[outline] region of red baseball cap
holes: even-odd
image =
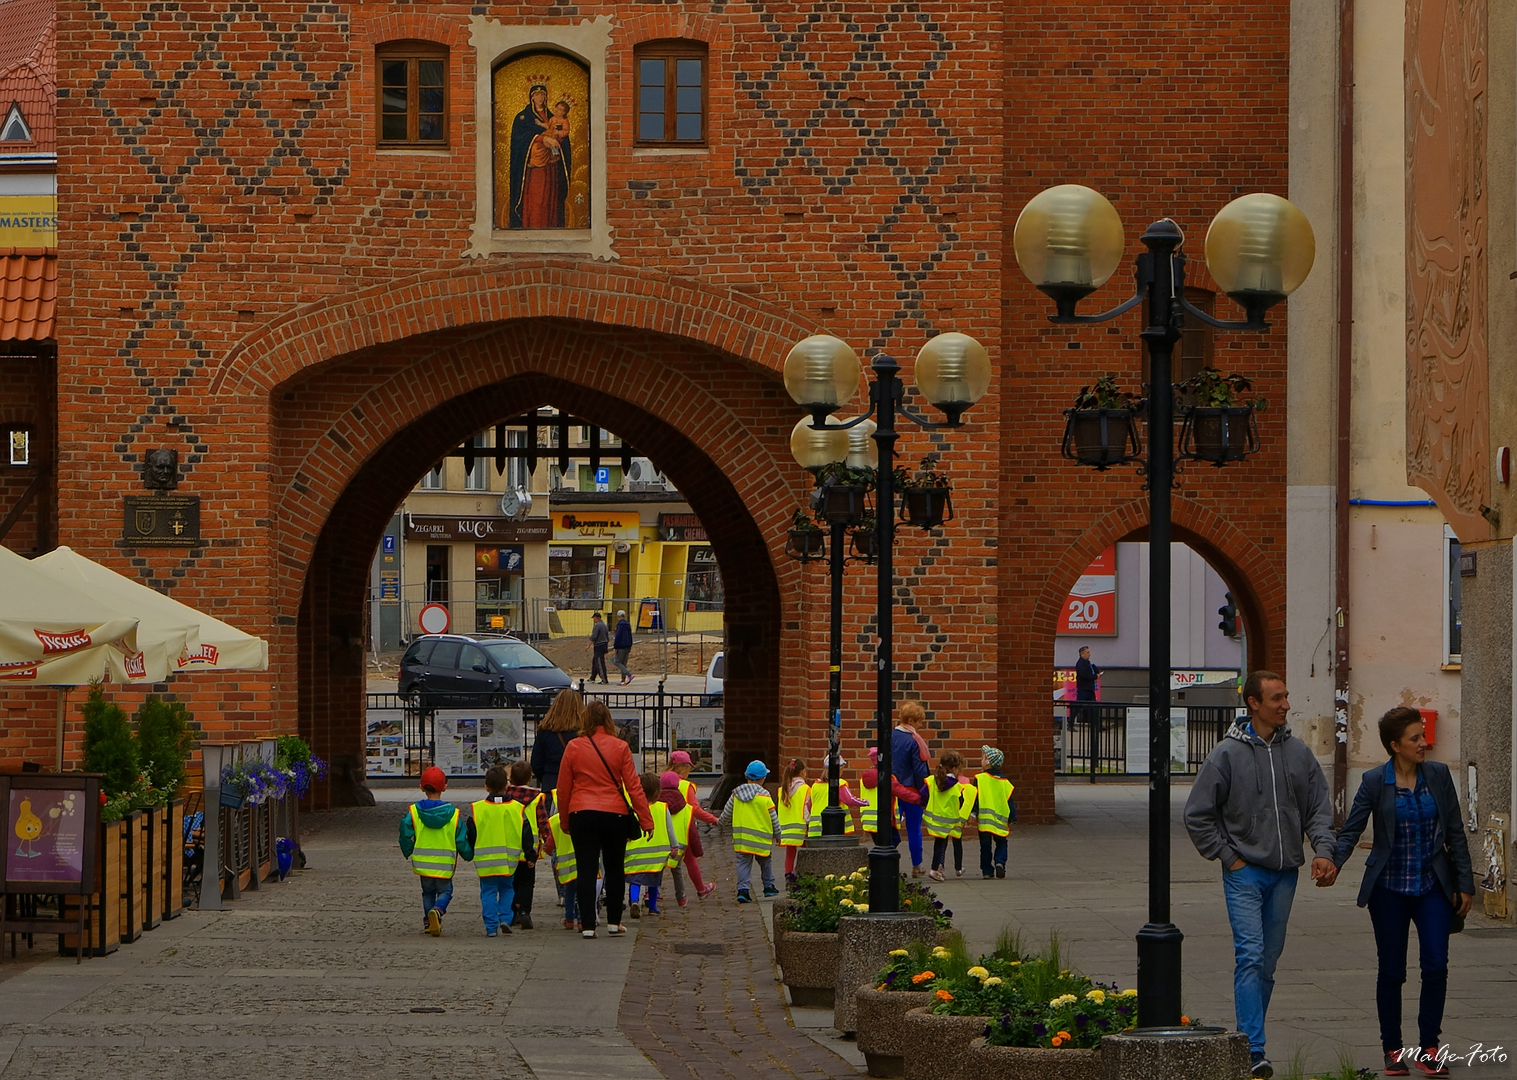
[[[420,778],[420,787],[440,792],[446,789],[447,783],[447,775],[439,768],[433,765],[422,772]]]

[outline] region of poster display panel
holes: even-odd
[[[366,715],[366,771],[369,776],[400,776],[405,774],[404,734],[405,711],[401,709],[370,709]]]
[[[721,709],[707,708],[670,709],[670,719],[673,751],[683,750],[691,756],[693,773],[720,773],[722,768],[723,746],[723,717]]]
[[[1060,615],[1056,633],[1060,635],[1091,636],[1117,636],[1116,612],[1117,566],[1116,549],[1112,544],[1090,563],[1069,594]]]
[[[470,708],[437,711],[435,725],[435,765],[451,776],[481,775],[495,765],[506,765],[524,757],[525,747],[522,711],[518,709],[475,710]]]
[[[95,774],[57,775],[13,774],[0,776],[0,808],[4,811],[3,857],[3,887],[0,892],[42,892],[72,895],[93,893],[96,874],[94,852],[99,832],[99,776]]]

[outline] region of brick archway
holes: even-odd
[[[418,336],[333,360],[277,387],[274,396],[277,557],[284,566],[303,568],[280,598],[282,639],[298,658],[298,690],[293,699],[301,730],[320,750],[354,763],[362,760],[363,614],[372,550],[395,508],[430,464],[473,432],[542,404],[558,406],[624,436],[671,477],[706,526],[727,584],[726,617],[731,682],[725,733],[731,759],[777,758],[783,697],[803,693],[799,684],[782,687],[778,673],[804,664],[805,639],[781,640],[782,613],[799,602],[800,570],[782,556],[785,519],[802,476],[784,446],[792,407],[773,377],[729,355],[668,337],[560,319],[536,319]]]

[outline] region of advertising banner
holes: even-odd
[[[1114,545],[1104,550],[1087,568],[1067,597],[1056,632],[1060,635],[1103,636],[1116,636],[1116,552]]]
[[[620,513],[591,510],[575,512],[560,512],[552,514],[552,539],[556,541],[577,540],[601,542],[614,540],[635,541],[639,539],[640,516],[637,512]]]
[[[86,808],[84,795],[81,791],[15,786],[9,792],[8,838],[5,877],[6,882],[35,884],[52,883],[80,884],[84,873]]]
[[[37,248],[57,248],[57,200],[56,195],[0,195],[0,247]]]

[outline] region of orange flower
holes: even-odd
[[[1069,1040],[1073,1037],[1066,1031],[1061,1030],[1057,1033],[1059,1038],[1063,1040]]]
[[[937,999],[944,1002],[948,1002],[954,1000],[953,995],[945,989],[939,989],[936,994]]]
[[[911,981],[913,985],[918,985],[923,982],[933,980],[936,976],[932,971],[928,970],[911,977]]]
[[[885,991],[887,987],[887,983],[882,983],[877,987],[877,991]]]
[[[1189,1017],[1182,1015],[1181,1019],[1182,1023],[1187,1025],[1191,1022]]]
[[[1051,1041],[1051,1045],[1056,1048],[1062,1045],[1063,1039],[1058,1036],[1054,1036]]]

